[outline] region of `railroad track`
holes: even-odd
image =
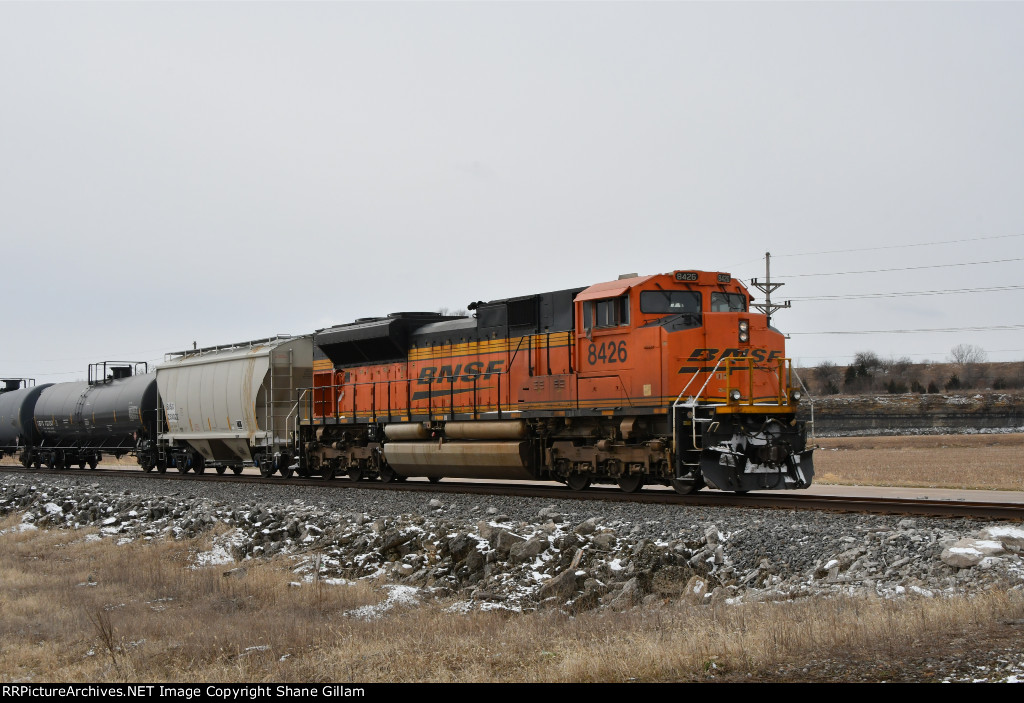
[[[352,481],[344,477],[329,481],[318,478],[267,479],[255,474],[214,474],[147,473],[137,469],[26,469],[18,465],[0,465],[0,473],[34,476],[65,476],[79,478],[125,478],[141,480],[229,482],[262,485],[289,485],[334,490],[375,490],[531,497],[555,500],[598,500],[602,501],[746,508],[802,510],[1004,520],[1024,521],[1023,503],[895,497],[891,498],[811,495],[789,492],[750,493],[742,495],[706,489],[693,495],[681,496],[666,487],[650,486],[636,493],[624,493],[616,487],[594,487],[581,491],[573,491],[559,485],[525,482],[519,483],[447,480],[440,483],[416,480],[386,484],[374,481]]]

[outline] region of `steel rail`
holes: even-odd
[[[833,512],[1024,521],[1024,503],[985,501],[804,495],[787,492],[737,494],[706,489],[694,494],[682,496],[667,488],[652,485],[637,493],[625,493],[615,487],[596,486],[584,491],[573,491],[561,485],[526,482],[517,483],[449,480],[437,484],[418,480],[385,484],[377,481],[353,481],[343,478],[328,481],[320,478],[266,478],[253,474],[202,474],[169,472],[161,474],[132,469],[28,469],[16,465],[0,467],[0,472],[30,476],[56,476],[90,478],[124,478],[247,483],[268,486],[296,486],[335,490],[391,490],[430,493],[458,493],[472,495],[530,497],[558,500],[623,502],[685,506],[801,510]]]

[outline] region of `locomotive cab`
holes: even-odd
[[[784,357],[784,335],[768,326],[766,316],[749,312],[750,293],[726,272],[676,271],[669,275],[629,276],[588,288],[576,297],[577,339],[581,400],[589,394],[594,407],[628,419],[632,438],[620,434],[602,445],[611,450],[602,457],[605,464],[616,465],[615,453],[636,457],[644,453],[636,443],[647,438],[647,447],[668,443],[671,457],[668,467],[648,452],[642,470],[644,481],[668,483],[684,494],[706,485],[739,493],[757,489],[803,488],[809,485],[813,472],[804,426],[795,419],[799,392],[792,388],[790,363]],[[636,479],[622,481],[620,487],[636,483]]]

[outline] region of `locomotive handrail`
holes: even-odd
[[[410,422],[413,414],[411,399],[407,397],[405,407],[394,407],[391,401],[394,397],[390,390],[392,384],[405,384],[410,388],[414,380],[406,378],[344,383],[295,388],[299,399],[295,402],[296,422],[308,421],[312,422],[317,418],[325,418],[333,415],[337,422],[341,419],[339,404],[341,397],[328,397],[317,399],[315,393],[348,388],[353,388],[352,422],[356,422],[359,411],[355,389],[370,387],[371,392],[369,416],[375,420],[386,415],[388,422],[403,416]],[[508,371],[493,371],[488,374],[481,373],[469,374],[447,374],[426,380],[427,389],[425,414],[432,418],[436,410],[444,414],[445,409],[453,418],[456,413],[454,399],[454,383],[468,375],[472,384],[472,396],[467,410],[461,414],[467,414],[478,420],[482,413],[496,412],[500,420],[506,411],[502,405],[502,376],[510,375]],[[496,403],[492,411],[489,405],[480,406],[478,380],[486,375],[497,376]],[[387,384],[388,390],[385,405],[377,407],[377,386]],[[434,399],[448,395],[449,400],[448,409],[441,403],[435,408]],[[437,384],[446,384],[448,389],[438,389]]]
[[[696,395],[691,397],[688,402],[688,407],[694,407],[697,399],[700,397],[713,375],[725,359],[724,357],[716,363],[714,368],[710,371],[703,385]],[[686,392],[690,385],[697,376],[704,371],[697,369],[693,374],[678,396],[673,404],[672,408],[681,407],[686,407],[687,403],[680,403],[680,400]]]
[[[803,387],[802,380],[792,367],[791,360],[786,358],[779,358],[775,367],[768,365],[757,367],[755,360],[750,357],[723,357],[718,361],[710,372],[699,370],[695,371],[672,405],[672,437],[676,437],[676,409],[682,407],[695,408],[711,379],[724,361],[726,368],[726,398],[731,390],[732,367],[734,362],[738,362],[746,366],[748,371],[747,405],[756,405],[753,388],[753,371],[757,368],[764,368],[774,374],[778,382],[778,390],[775,400],[776,404],[789,403],[788,382],[784,382],[783,375],[780,371],[783,366],[787,366],[791,374],[795,374]],[[707,373],[706,379],[698,392],[684,402],[680,402],[690,386],[700,373]],[[708,420],[692,417],[691,429],[693,446],[696,446],[697,434],[697,423]],[[716,406],[728,404],[726,402],[710,404]],[[813,401],[812,403],[812,431],[813,429]]]
[[[723,359],[726,363],[726,395],[727,399],[731,388],[731,379],[733,362],[739,362],[747,367],[748,375],[748,382],[747,405],[756,405],[753,386],[753,371],[757,369],[767,370],[773,374],[778,382],[778,388],[775,398],[775,403],[781,405],[784,401],[786,405],[790,404],[788,389],[790,384],[783,379],[783,374],[779,373],[779,369],[786,365],[792,373],[791,360],[786,358],[778,358],[774,369],[771,365],[757,366],[754,359],[747,357],[738,358],[732,357]]]
[[[810,405],[810,419],[809,423],[811,427],[811,436],[812,442],[815,438],[814,429],[814,398],[803,381],[798,372],[794,367],[791,370],[796,377],[801,387],[806,395]]]
[[[455,419],[454,384],[457,380],[466,376],[471,376],[472,388],[472,412],[463,414],[471,414],[474,419],[479,419],[480,410],[478,397],[479,393],[478,380],[485,375],[481,373],[467,374],[453,374],[439,376],[427,379],[428,406],[427,411],[428,416],[432,418],[434,412],[433,401],[435,383],[448,383],[448,390],[439,392],[440,396],[447,393],[449,400],[449,414]],[[496,410],[499,420],[503,415],[501,396],[501,378],[510,372],[504,371],[494,371],[489,373],[497,377]],[[407,414],[411,417],[412,411],[411,402],[407,407]]]
[[[297,443],[298,430],[299,414],[298,410],[299,406],[302,401],[302,397],[305,393],[305,389],[299,395],[286,416],[284,422],[286,428],[291,424],[292,437],[291,438],[293,446]],[[295,418],[289,424],[289,420],[292,416],[294,412]]]
[[[723,356],[716,364],[712,371],[708,373],[705,382],[695,396],[691,396],[690,400],[685,403],[680,403],[680,400],[686,392],[690,385],[701,371],[695,371],[674,402],[672,406],[672,419],[671,426],[672,434],[671,436],[674,443],[676,435],[676,424],[677,408],[684,407],[695,408],[697,401],[725,358]],[[692,417],[691,427],[692,435],[692,446],[697,447],[696,440],[697,436],[696,431],[698,418]]]

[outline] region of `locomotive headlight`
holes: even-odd
[[[749,322],[746,320],[740,320],[739,325],[738,334],[740,342],[747,342],[749,339]]]
[[[791,400],[795,403],[800,401],[802,397],[802,393],[798,390],[793,390],[790,395]]]
[[[741,398],[741,393],[739,389],[732,389],[729,393],[729,397],[732,402],[738,402]]]

